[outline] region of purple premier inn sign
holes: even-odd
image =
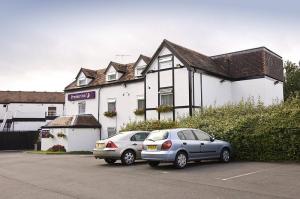
[[[71,101],[81,100],[90,99],[95,99],[95,91],[91,91],[89,92],[85,92],[79,93],[69,94],[68,96],[68,100]]]

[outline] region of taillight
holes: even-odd
[[[106,146],[106,148],[118,148],[116,144],[114,142],[110,141],[109,140]]]
[[[146,147],[143,143],[142,145],[142,150],[145,150],[146,148]]]
[[[169,150],[171,148],[172,144],[171,140],[168,140],[164,142],[161,147],[161,150]]]

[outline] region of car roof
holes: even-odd
[[[173,128],[171,129],[160,129],[160,131],[169,131],[176,132],[184,130],[197,130],[193,128]]]

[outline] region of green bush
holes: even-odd
[[[152,120],[141,122],[135,122],[127,124],[122,130],[152,130],[174,128],[182,127],[197,128],[212,134],[218,139],[229,141],[232,145],[234,149],[236,159],[243,160],[272,161],[270,160],[287,160],[300,161],[300,98],[296,97],[279,104],[265,107],[260,103],[256,105],[251,101],[243,101],[238,104],[231,104],[216,108],[210,107],[206,108],[202,111],[197,111],[193,117],[183,117],[174,122],[172,121],[160,121]]]

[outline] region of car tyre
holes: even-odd
[[[184,152],[178,152],[175,159],[174,164],[175,167],[179,169],[182,169],[186,167],[188,158],[186,153]]]
[[[230,161],[231,157],[230,150],[227,148],[223,148],[225,149],[222,149],[220,156],[220,160],[225,163],[228,163]]]
[[[149,161],[148,163],[151,167],[155,167],[159,165],[161,163],[158,161]]]
[[[130,165],[134,164],[135,160],[136,157],[134,152],[131,150],[127,150],[124,152],[123,153],[121,157],[121,161],[123,165]]]
[[[107,164],[113,164],[117,161],[115,159],[107,158],[104,159]]]

